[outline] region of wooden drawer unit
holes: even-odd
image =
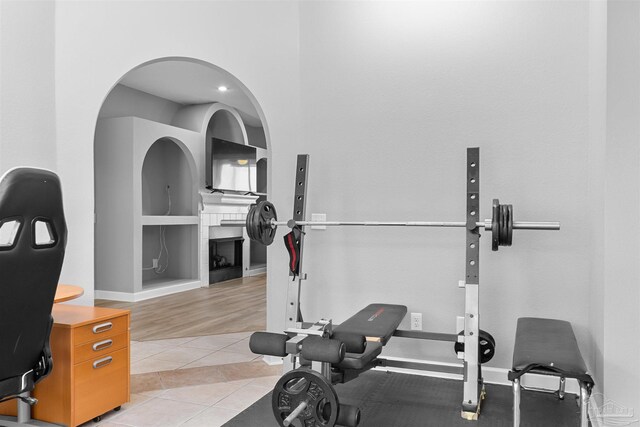
[[[39,401],[32,409],[33,418],[74,427],[112,410],[129,401],[130,393],[129,377],[130,373],[129,322],[129,311],[96,307],[88,307],[56,304],[53,309],[54,325],[51,335],[51,342],[54,364],[53,372],[38,384],[33,394]],[[15,401],[0,404],[0,413],[11,415],[15,415]]]

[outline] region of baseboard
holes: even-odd
[[[116,301],[127,302],[135,302],[134,294],[132,293],[121,292],[98,290],[96,289],[94,292],[94,298],[97,299]]]
[[[138,292],[132,293],[111,291],[97,290],[94,291],[94,298],[108,300],[126,302],[137,302],[159,297],[200,288],[202,283],[198,280],[193,281],[182,281],[173,285],[161,286]]]
[[[267,268],[266,266],[264,267],[260,267],[248,270],[245,273],[245,277],[252,277],[257,276],[263,274],[267,272]]]

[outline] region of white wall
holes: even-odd
[[[207,139],[206,143],[209,143],[210,137],[221,139],[239,144],[249,143],[245,139],[246,132],[243,132],[241,122],[230,112],[225,110],[221,110],[213,114],[207,128]]]
[[[129,70],[151,59],[173,56],[191,57],[212,63],[230,72],[248,87],[261,106],[273,140],[278,140],[280,146],[295,145],[298,128],[298,5],[293,2],[191,2],[167,1],[151,3],[94,1],[90,2],[56,2],[56,69],[58,166],[63,182],[74,182],[73,190],[65,192],[65,205],[70,226],[67,254],[63,275],[64,281],[82,285],[85,289],[85,302],[93,300],[94,261],[92,257],[94,244],[93,227],[93,142],[96,120],[103,101],[115,83]]]
[[[46,168],[56,170],[56,141],[54,69],[54,18],[55,3],[50,1],[20,1],[2,0],[0,4],[0,175],[12,167],[23,165]],[[63,184],[63,192],[67,192],[67,186]]]
[[[174,102],[119,84],[113,88],[106,98],[99,114],[100,118],[108,118],[134,116],[147,119],[170,125],[177,111],[182,108],[182,104]]]
[[[589,329],[592,345],[591,354],[585,355],[596,384],[596,393],[602,393],[604,389],[604,371],[603,367],[604,345],[604,304],[605,222],[604,218],[605,206],[605,179],[607,131],[606,127],[607,105],[607,2],[595,0],[589,2],[590,11],[589,38],[589,157],[587,184],[591,201],[589,208],[590,225],[588,229],[590,254],[590,290]]]
[[[589,323],[589,210],[591,206],[585,182],[588,171],[589,90],[588,61],[588,3],[573,2],[302,2],[300,27],[302,119],[302,135],[297,145],[283,147],[274,158],[288,166],[275,165],[274,186],[277,206],[291,206],[294,156],[299,152],[311,153],[308,213],[327,213],[327,219],[414,220],[465,220],[465,147],[481,146],[481,215],[489,218],[492,197],[513,204],[517,220],[556,220],[562,222],[561,232],[515,232],[514,245],[492,254],[489,236],[485,231],[481,253],[481,327],[491,332],[498,342],[497,354],[490,366],[509,368],[518,316],[562,318],[573,322],[585,354],[590,354]],[[455,316],[463,313],[463,292],[456,285],[464,276],[464,232],[460,230],[379,229],[332,229],[308,234],[304,263],[310,278],[304,287],[303,312],[310,320],[325,315],[339,322],[369,302],[393,302],[407,305],[410,312],[422,312],[425,331],[455,332]],[[453,360],[452,344],[397,342],[393,352],[409,356]],[[271,289],[275,311],[269,326],[283,324],[283,292]],[[286,253],[273,251],[269,265],[280,266]],[[284,284],[286,271],[273,267],[275,279]],[[292,215],[288,208],[281,209],[280,215]]]
[[[84,304],[93,301],[93,139],[98,112],[107,93],[126,72],[148,60],[169,56],[186,56],[208,61],[231,72],[252,91],[262,108],[272,144],[270,193],[283,218],[291,214],[294,158],[299,151],[312,154],[308,212],[326,212],[329,219],[464,218],[464,147],[482,146],[482,214],[488,216],[490,197],[514,204],[516,219],[561,220],[564,228],[559,233],[516,233],[513,246],[491,254],[485,233],[481,263],[482,326],[496,335],[499,351],[491,366],[508,367],[516,317],[526,315],[558,317],[573,321],[583,351],[607,395],[626,406],[640,410],[635,364],[639,352],[637,268],[638,166],[638,32],[640,15],[635,2],[455,2],[134,2],[0,2],[0,170],[24,163],[57,169],[63,180],[70,239],[62,280],[85,287]],[[463,233],[455,230],[342,230],[309,233],[305,264],[310,279],[304,286],[303,310],[308,318],[326,316],[341,321],[365,303],[378,300],[408,304],[410,310],[423,312],[425,329],[454,331],[454,316],[462,311],[463,294],[455,285],[463,275]],[[268,325],[272,331],[283,326],[286,252],[274,245],[269,252]],[[406,354],[436,358],[450,355],[449,345],[427,347],[405,346]]]
[[[607,74],[607,140],[605,162],[606,167],[604,209],[604,293],[603,321],[604,353],[604,396],[627,408],[635,409],[636,421],[640,412],[640,375],[636,365],[640,357],[640,313],[637,308],[640,301],[640,289],[638,285],[640,250],[639,240],[640,230],[640,178],[638,174],[640,157],[640,3],[633,1],[610,1],[607,10],[608,37],[607,44],[608,59]]]

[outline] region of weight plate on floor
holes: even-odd
[[[306,402],[306,408],[300,412],[297,419],[302,427],[333,427],[337,421],[339,412],[339,404],[338,397],[334,389],[327,379],[318,372],[305,368],[299,368],[283,375],[275,385],[272,395],[272,409],[277,422],[280,426],[284,426],[284,421],[301,403]]]

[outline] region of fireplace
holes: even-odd
[[[236,278],[243,277],[242,264],[242,248],[244,239],[240,237],[231,237],[229,238],[223,238],[209,239],[209,284],[212,284]]]

